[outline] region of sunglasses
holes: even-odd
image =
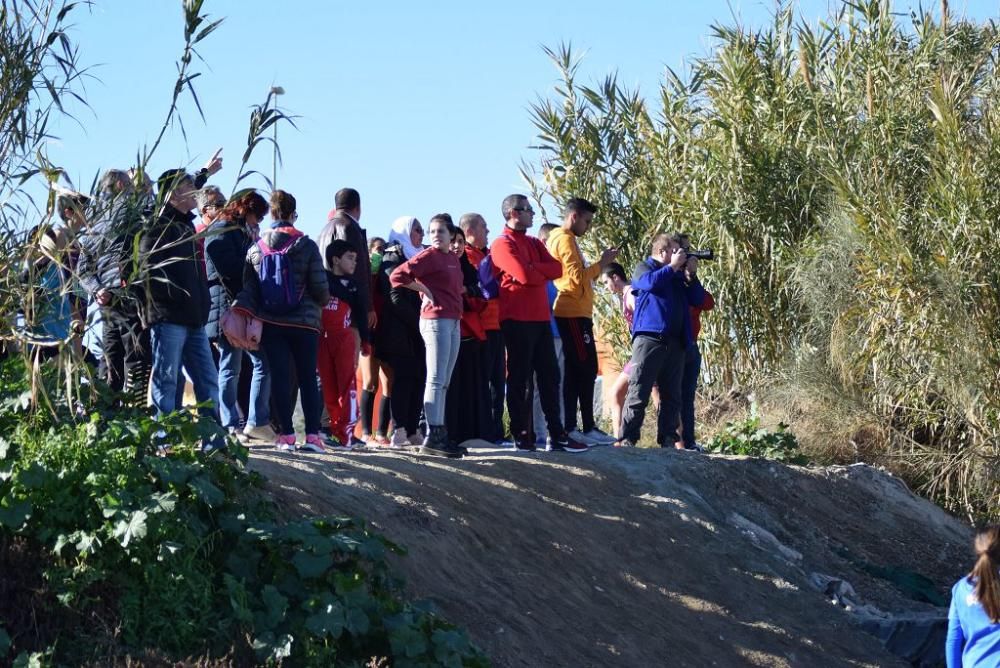
[[[534,212],[533,208],[529,206],[527,207],[513,207],[512,210],[514,211],[521,212],[525,212],[533,214]]]

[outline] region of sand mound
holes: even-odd
[[[650,666],[654,665],[867,666],[906,665],[871,633],[879,633],[897,653],[934,655],[949,586],[969,566],[969,529],[932,504],[911,494],[899,480],[865,466],[806,469],[746,458],[699,455],[680,451],[595,449],[583,455],[528,453],[474,447],[472,456],[460,461],[421,457],[409,452],[361,452],[326,456],[254,451],[250,465],[268,477],[273,492],[292,514],[343,514],[366,517],[381,531],[410,550],[398,563],[415,597],[432,599],[449,619],[466,627],[476,642],[501,666]],[[906,615],[916,622],[896,623]]]

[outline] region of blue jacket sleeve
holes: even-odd
[[[669,297],[669,285],[670,281],[677,280],[679,276],[683,276],[683,272],[675,272],[673,268],[668,265],[662,267],[642,274],[638,274],[633,278],[632,287],[633,290],[639,290],[648,292],[661,297]]]
[[[964,636],[958,616],[956,606],[956,599],[953,590],[953,595],[949,612],[949,622],[947,635],[945,645],[945,655],[947,668],[962,668],[962,653],[965,642]]]

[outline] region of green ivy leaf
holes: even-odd
[[[353,636],[360,636],[366,634],[370,627],[370,621],[367,614],[361,609],[354,607],[347,611],[345,627]]]
[[[290,656],[292,648],[293,639],[289,634],[284,634],[276,639],[273,633],[267,632],[255,638],[253,642],[252,647],[258,657],[265,660],[269,659],[279,661]]]
[[[222,504],[225,499],[225,494],[204,475],[199,475],[189,481],[188,485],[203,502],[210,506],[216,506]]]
[[[36,489],[43,487],[48,477],[48,469],[37,462],[32,462],[27,468],[20,471],[17,476],[17,482],[25,488],[29,490]]]
[[[343,606],[336,602],[328,604],[321,610],[312,615],[305,620],[305,626],[310,632],[320,638],[328,636],[335,640],[342,635],[346,621]]]
[[[12,640],[4,628],[0,625],[0,658],[5,657],[8,653],[12,644]]]
[[[425,653],[428,648],[427,641],[423,633],[418,629],[410,625],[404,625],[393,630],[390,634],[390,646],[394,655],[410,658],[417,657]]]
[[[281,595],[273,585],[266,585],[263,589],[262,598],[266,608],[265,614],[261,618],[258,628],[269,629],[276,629],[283,619],[287,610],[288,600],[285,596]]]
[[[26,500],[15,502],[11,502],[5,497],[0,503],[0,526],[4,526],[15,530],[20,528],[30,516],[32,511],[32,504]]]
[[[0,437],[0,460],[3,460],[7,458],[9,453],[13,450],[13,445],[8,441],[4,438]]]
[[[78,537],[75,547],[80,555],[90,555],[95,554],[102,544],[100,539],[96,534],[80,531],[75,533]]]
[[[23,652],[17,656],[17,657],[12,665],[15,668],[43,668],[42,660],[44,656],[42,653],[38,652],[30,654]]]
[[[144,511],[138,510],[131,513],[128,518],[119,521],[116,525],[114,531],[115,538],[118,539],[122,547],[126,547],[135,539],[141,539],[147,534],[147,526],[146,521],[149,515]]]
[[[333,558],[330,554],[324,555],[314,555],[304,552],[299,552],[293,557],[292,561],[299,575],[304,578],[317,578],[324,574],[333,564]]]

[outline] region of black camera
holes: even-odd
[[[695,257],[701,261],[711,261],[715,259],[714,252],[712,249],[691,249],[686,251],[687,258]]]

